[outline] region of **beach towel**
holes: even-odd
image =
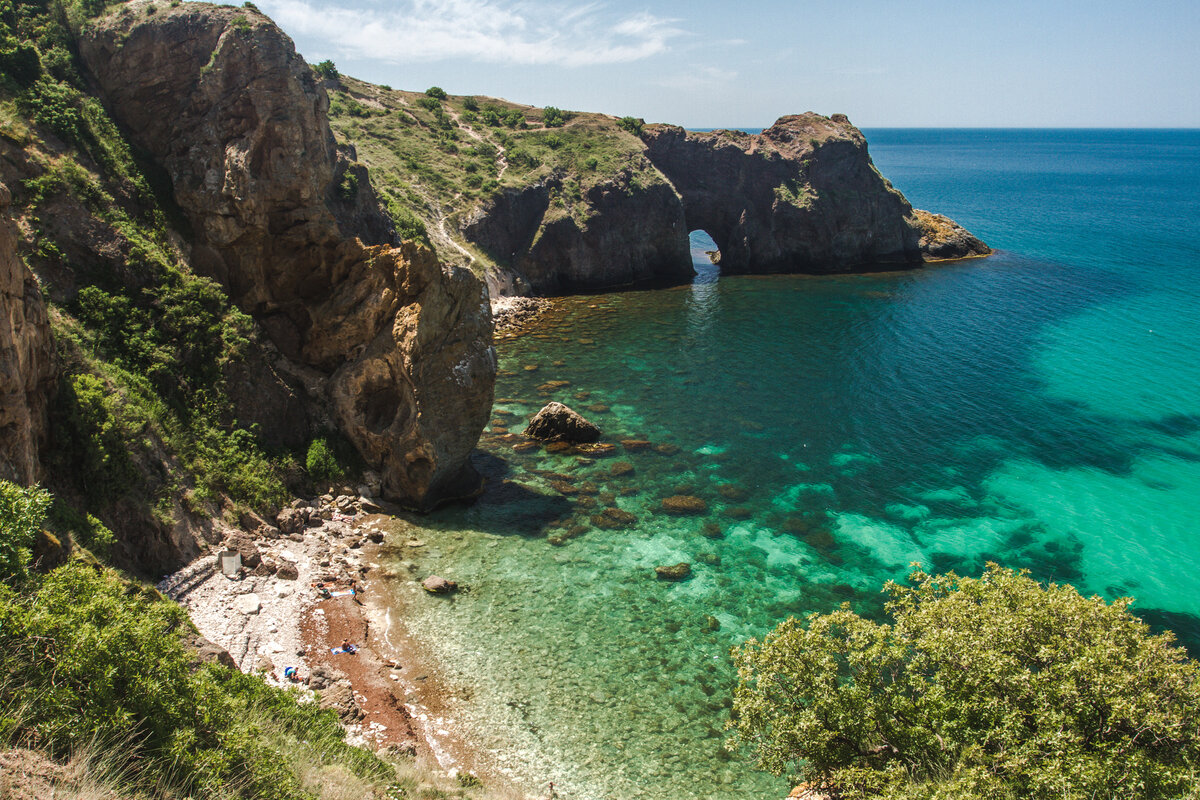
[[[355,594],[354,590],[343,590],[331,592],[331,597],[335,597],[351,596]]]

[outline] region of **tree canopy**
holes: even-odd
[[[1173,798],[1193,795],[1200,761],[1200,689],[1196,666],[1168,633],[1157,635],[1129,611],[1130,599],[1083,598],[1071,585],[1041,585],[1026,574],[990,564],[980,579],[912,572],[908,587],[888,582],[887,622],[863,619],[846,605],[834,612],[785,621],[761,641],[751,640],[733,652],[739,676],[733,707],[736,742],[751,746],[761,768],[831,788],[836,796],[850,798]]]

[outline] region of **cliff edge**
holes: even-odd
[[[442,266],[432,251],[412,241],[396,247],[391,222],[378,208],[364,170],[337,148],[327,122],[328,97],[288,37],[256,11],[189,3],[151,13],[134,3],[92,23],[80,39],[80,55],[110,113],[169,176],[175,200],[193,228],[190,258],[193,268],[222,282],[241,309],[252,315],[296,373],[307,374],[317,386],[308,392],[322,402],[370,467],[380,471],[385,496],[420,509],[473,491],[479,482],[466,462],[490,411],[495,370],[490,313],[483,284],[466,269]]]

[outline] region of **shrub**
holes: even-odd
[[[5,480],[0,480],[0,580],[10,584],[20,583],[26,576],[36,538],[51,502],[51,495],[36,486],[24,488]]]
[[[335,454],[329,442],[324,438],[317,438],[310,445],[307,451],[305,463],[307,472],[312,480],[319,483],[335,482],[342,480],[345,476],[345,471]]]
[[[626,116],[619,119],[617,123],[618,127],[636,136],[641,136],[644,126],[644,120],[630,116]]]
[[[544,139],[545,144],[552,150],[557,149],[564,144],[564,140],[556,134],[551,134]]]
[[[477,99],[473,96],[468,96],[463,99],[463,109],[470,112],[474,112],[479,110],[479,105]]]
[[[504,123],[507,127],[515,129],[519,128],[523,129],[528,127],[523,113],[517,109],[511,109],[503,114],[503,119]]]
[[[551,106],[547,106],[543,111],[543,125],[548,128],[559,127],[563,126],[566,122],[566,118],[563,112],[558,108]]]
[[[739,678],[733,708],[739,742],[753,746],[759,766],[779,775],[795,769],[804,780],[828,784],[845,798],[1131,798],[1180,797],[1192,789],[1200,762],[1200,687],[1196,667],[1169,633],[1157,636],[1127,610],[1131,601],[1081,597],[1071,586],[1040,585],[1025,574],[990,564],[981,579],[911,573],[909,587],[888,583],[890,625],[871,622],[848,609],[785,621],[763,639],[733,650]]]
[[[339,79],[340,75],[334,63],[330,60],[325,60],[313,66],[314,72],[321,78],[335,81]]]
[[[599,162],[597,158],[593,156],[590,156],[583,161],[583,169],[590,171],[594,171],[599,167]]]
[[[425,96],[441,101],[447,100],[447,94],[441,87],[433,86],[425,91]]]
[[[342,176],[337,186],[337,194],[343,200],[349,201],[357,195],[358,189],[358,174],[348,169]]]
[[[37,48],[26,42],[18,42],[10,48],[0,50],[0,74],[7,74],[19,87],[30,87],[42,73],[42,64]]]
[[[80,94],[77,90],[42,76],[17,100],[20,110],[30,116],[37,122],[53,130],[60,138],[69,143],[76,143],[80,141],[83,121],[80,111]]]
[[[416,100],[418,106],[432,112],[440,111],[441,107],[440,103],[436,98],[428,97],[421,97]]]
[[[240,34],[245,34],[250,32],[252,27],[248,19],[243,15],[239,14],[232,18],[230,23],[234,30]]]
[[[125,752],[130,789],[121,795],[270,800],[310,798],[289,766],[292,751],[319,764],[338,763],[365,779],[384,780],[392,771],[370,753],[345,745],[335,715],[264,684],[260,679],[214,664],[197,669],[180,636],[190,631],[184,609],[120,579],[116,573],[74,561],[48,574],[36,591],[19,593],[0,585],[0,734],[10,741],[32,741],[60,758],[85,745]]]

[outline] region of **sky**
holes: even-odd
[[[498,97],[521,103],[633,116],[692,127],[766,127],[782,115],[801,112],[844,113],[860,127],[1200,127],[1200,0],[764,0],[748,2],[601,0],[585,3],[554,0],[255,0],[259,8],[275,20],[311,64],[330,58],[343,74],[412,91],[438,85],[450,93]]]

